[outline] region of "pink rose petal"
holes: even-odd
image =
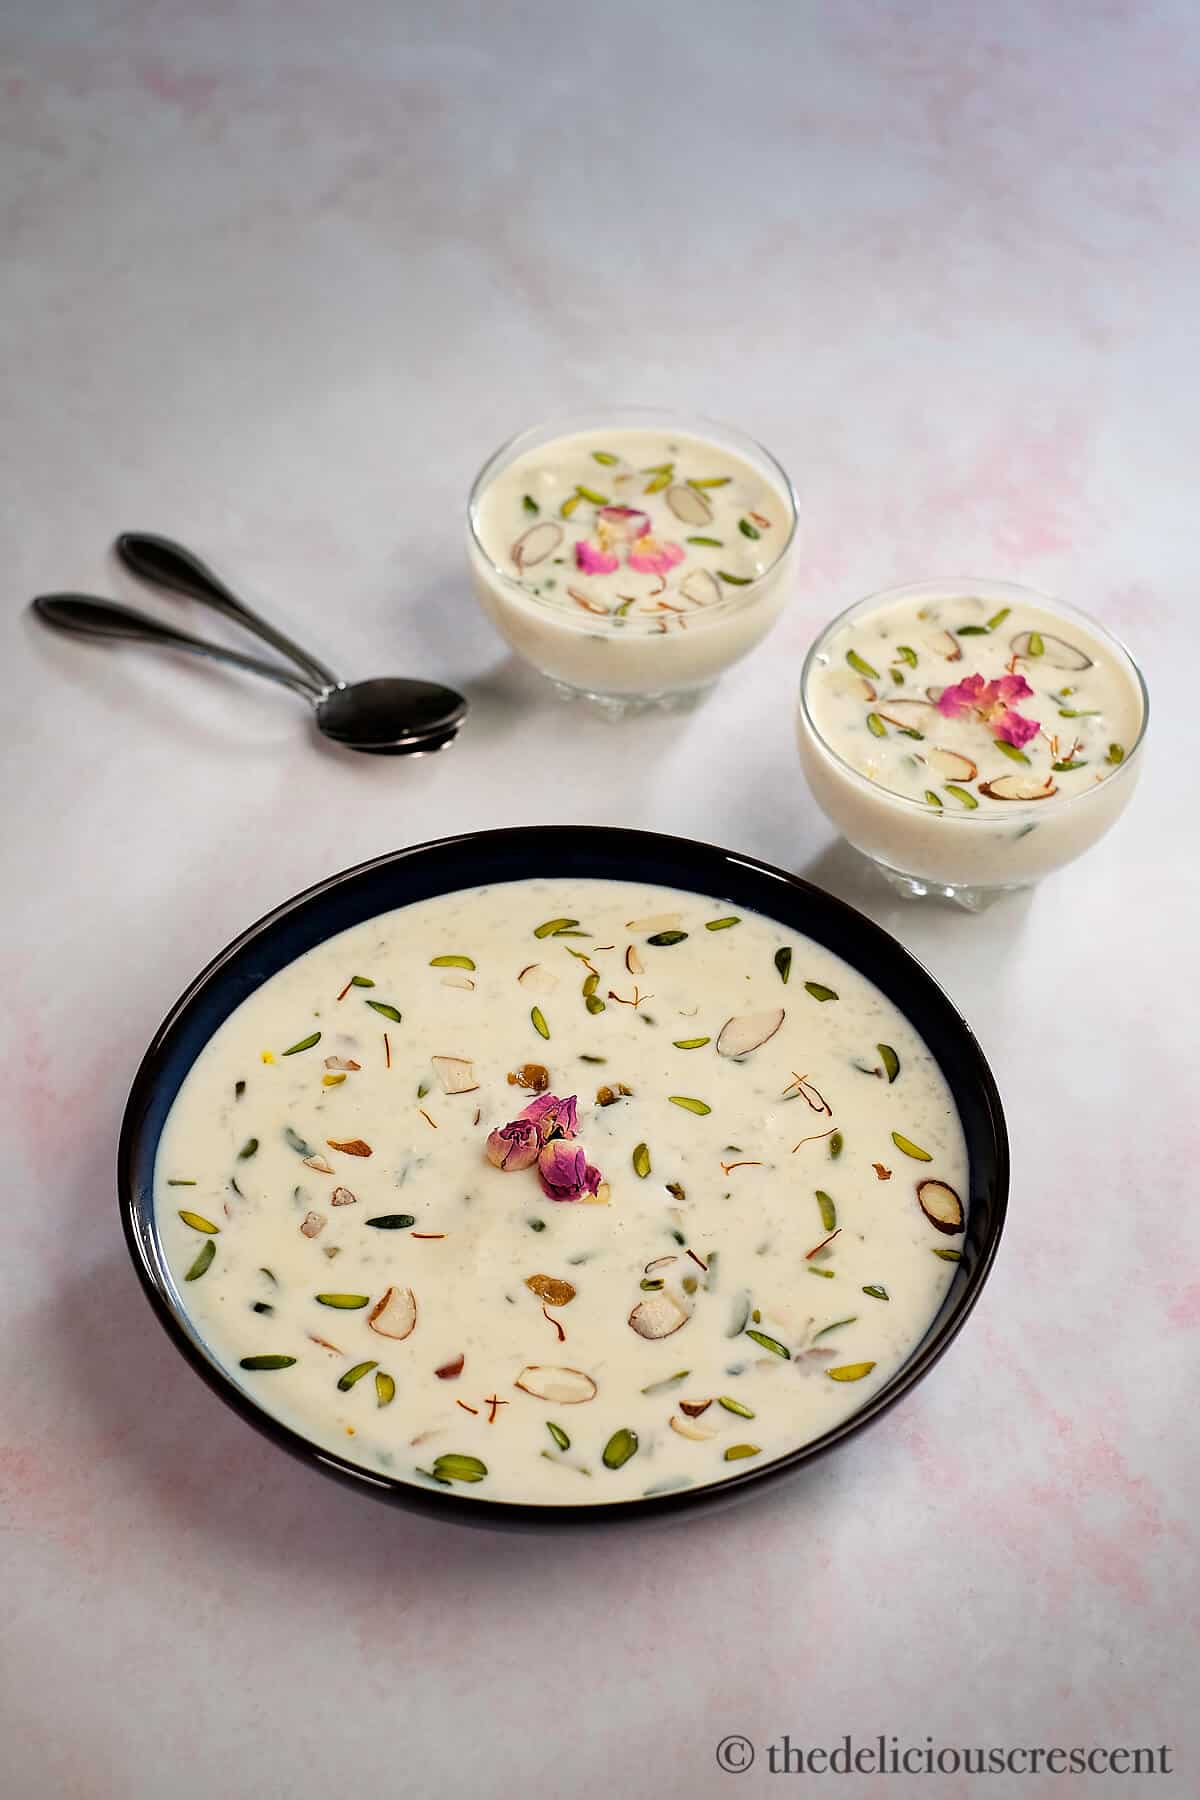
[[[578,568],[588,574],[605,574],[613,572],[619,567],[619,560],[617,556],[586,540],[578,540],[575,545],[575,559]]]
[[[597,519],[604,522],[613,536],[629,542],[649,534],[651,523],[649,515],[642,510],[620,505],[611,505],[600,508],[597,513]]]
[[[640,572],[664,575],[674,566],[684,560],[686,553],[678,543],[663,542],[644,536],[635,550],[630,552],[628,559],[629,566]]]
[[[1026,718],[1011,709],[1005,708],[992,713],[992,725],[997,737],[1017,748],[1021,748],[1037,734],[1040,728],[1038,721]]]
[[[541,1143],[545,1144],[554,1139],[571,1139],[575,1137],[577,1128],[577,1097],[573,1096],[563,1098],[547,1093],[536,1098],[520,1115],[520,1120],[528,1122],[534,1127]]]
[[[984,701],[985,685],[982,675],[975,674],[945,688],[937,703],[939,711],[946,717],[957,717],[979,706]]]
[[[586,1193],[595,1194],[598,1190],[601,1179],[599,1171],[589,1164],[582,1146],[560,1140],[544,1145],[538,1160],[538,1173],[543,1191],[554,1201],[577,1201]]]

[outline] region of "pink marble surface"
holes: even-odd
[[[1195,1795],[1200,1779],[1194,1703],[1200,1211],[1194,1203],[1197,847],[1191,730],[1199,643],[1195,520],[1200,23],[1189,4],[856,0],[844,5],[392,6],[381,0],[59,0],[0,18],[5,404],[0,446],[9,604],[3,610],[5,1251],[0,1267],[1,1777],[11,1800],[307,1795],[674,1796],[772,1791],[768,1773],[720,1774],[718,1738],[836,1743],[844,1732],[961,1744],[1172,1744],[1176,1777],[851,1778],[846,1793]],[[128,1269],[112,1198],[115,1132],[133,1066],[163,1011],[198,967],[248,920],[333,868],[454,827],[568,818],[696,832],[811,874],[892,927],[943,979],[978,1029],[1004,1089],[1016,1151],[1013,1208],[996,1275],[953,1356],[880,1427],[772,1500],[666,1534],[513,1541],[405,1520],[292,1466],[228,1413],[171,1353]],[[815,815],[799,782],[790,729],[798,661],[815,626],[862,591],[960,567],[1055,588],[1127,635],[1147,667],[1157,714],[1147,773],[1131,816],[1082,866],[980,919],[909,909],[874,888]],[[804,495],[807,549],[796,606],[775,637],[697,714],[621,727],[566,713],[507,659],[468,599],[459,541],[465,486],[492,443],[543,411],[613,397],[697,404],[740,421],[778,450]],[[140,599],[104,555],[116,529],[161,529],[197,546],[351,673],[405,666],[465,682],[475,717],[452,755],[408,767],[316,748],[289,697],[134,651],[112,655],[39,636],[19,608],[31,592],[69,587]]]

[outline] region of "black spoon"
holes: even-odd
[[[319,731],[345,747],[375,754],[411,754],[440,750],[452,741],[467,715],[467,700],[441,684],[405,678],[379,678],[348,684],[278,629],[250,610],[197,558],[169,540],[147,534],[127,533],[117,538],[116,551],[126,566],[145,580],[206,603],[290,658],[297,671],[200,640],[135,610],[80,594],[41,595],[32,604],[41,621],[59,630],[88,637],[140,641],[199,655],[267,678],[303,696],[313,706]]]

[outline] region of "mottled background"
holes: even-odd
[[[0,1271],[3,1776],[11,1800],[229,1796],[684,1796],[772,1791],[767,1774],[720,1775],[712,1751],[726,1732],[809,1743],[887,1732],[921,1742],[1174,1744],[1177,1779],[992,1780],[972,1790],[1028,1799],[1071,1792],[1196,1794],[1196,1370],[1200,1275],[1195,1187],[1197,352],[1200,17],[1194,3],[658,0],[494,6],[373,0],[10,0],[0,16],[4,552],[4,1215]],[[945,981],[977,1027],[1007,1096],[1016,1154],[1011,1224],[992,1284],[953,1356],[881,1426],[775,1498],[710,1522],[626,1539],[506,1540],[407,1521],[294,1467],[229,1414],[172,1354],[127,1268],[113,1204],[114,1133],[139,1050],[187,978],[253,916],[336,867],[448,828],[580,818],[696,832],[812,874],[895,929]],[[876,889],[815,815],[798,778],[789,718],[801,653],[818,622],[872,587],[950,569],[990,572],[1055,588],[1127,635],[1148,669],[1157,714],[1146,774],[1132,815],[1084,864],[981,919],[908,909]],[[695,715],[612,726],[564,710],[508,658],[472,606],[460,555],[465,488],[492,443],[546,411],[613,398],[702,406],[771,443],[803,493],[805,553],[796,607],[774,637]],[[32,592],[69,587],[135,597],[105,546],[133,526],[192,542],[350,673],[409,667],[464,682],[476,714],[451,755],[406,767],[314,747],[294,701],[216,671],[39,636],[21,609]],[[963,1795],[967,1782],[856,1778],[846,1793]]]

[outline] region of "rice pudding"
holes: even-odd
[[[469,558],[477,591],[487,614],[514,650],[563,687],[599,698],[655,698],[703,688],[757,644],[775,622],[787,598],[796,515],[794,497],[784,473],[761,448],[722,427],[686,430],[669,416],[633,412],[574,430],[540,429],[514,441],[489,462],[476,483],[470,506]]]
[[[1083,852],[1114,823],[1132,794],[1146,714],[1145,690],[1130,656],[1099,625],[1071,609],[1011,583],[928,583],[873,597],[835,621],[810,652],[802,680],[799,739],[804,770],[820,806],[854,845],[899,876],[952,889],[984,890],[1025,885]]]
[[[963,1132],[945,1079],[916,1031],[875,986],[826,949],[768,919],[687,893],[631,883],[550,878],[468,889],[379,916],[319,945],[266,981],[215,1033],[184,1080],[161,1135],[155,1174],[156,1222],[179,1304],[209,1352],[256,1403],[317,1445],[396,1480],[455,1486],[500,1502],[595,1504],[716,1482],[810,1442],[861,1407],[903,1365],[937,1314],[958,1263],[969,1183]]]

